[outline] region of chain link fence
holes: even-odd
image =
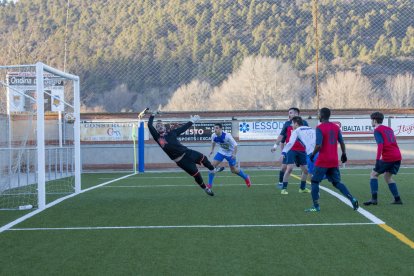
[[[283,110],[295,105],[302,109],[326,106],[338,109],[361,108],[411,108],[414,104],[414,0],[252,0],[150,0],[140,1],[118,0],[58,0],[54,1],[32,0],[20,0],[13,3],[3,1],[0,5],[0,35],[3,52],[0,63],[5,64],[33,63],[38,60],[80,76],[83,107],[84,111],[124,112],[141,110],[148,106],[166,111],[196,110]]]

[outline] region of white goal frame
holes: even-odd
[[[44,106],[44,72],[48,72],[65,78],[73,81],[74,83],[73,87],[74,91],[74,115],[75,119],[74,124],[74,137],[75,171],[75,194],[80,193],[81,189],[81,172],[80,149],[80,89],[79,78],[78,76],[63,72],[47,65],[41,62],[36,62],[36,91],[37,95],[43,95],[40,97],[36,97],[37,111],[37,136],[38,146],[37,150],[38,160],[37,168],[45,168],[45,124],[44,117],[45,113]],[[39,169],[38,174],[38,209],[45,209],[46,203],[46,173],[45,169]]]

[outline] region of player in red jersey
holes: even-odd
[[[364,205],[378,205],[378,176],[384,173],[384,178],[394,198],[393,204],[401,205],[402,201],[399,195],[396,183],[391,176],[397,174],[401,163],[402,157],[393,130],[386,126],[382,125],[385,116],[379,112],[375,112],[370,115],[372,122],[372,126],[375,128],[374,135],[377,145],[377,151],[375,167],[372,170],[370,178],[370,184],[372,197],[370,201],[364,202]]]
[[[320,212],[319,199],[319,184],[323,179],[325,175],[329,182],[333,183],[333,186],[340,190],[342,194],[348,198],[351,202],[354,210],[357,210],[359,206],[357,199],[353,197],[345,185],[341,181],[339,167],[337,147],[339,142],[342,151],[341,160],[344,164],[347,160],[345,145],[340,129],[336,124],[329,122],[329,120],[331,113],[330,109],[326,108],[322,108],[319,112],[319,117],[321,124],[316,127],[316,145],[314,150],[310,157],[312,163],[316,155],[319,151],[319,155],[315,163],[314,173],[311,180],[311,193],[313,202],[313,206],[311,208],[304,210],[307,212]]]

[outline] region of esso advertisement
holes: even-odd
[[[394,130],[394,134],[397,136],[402,137],[407,136],[405,137],[414,136],[414,118],[391,118],[390,123],[390,127]]]
[[[285,122],[281,120],[279,121],[259,121],[239,122],[239,140],[276,140],[281,131]]]

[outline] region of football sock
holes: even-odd
[[[399,195],[396,183],[391,183],[389,184],[388,185],[388,186],[390,190],[394,197],[394,198],[399,197]]]
[[[286,189],[288,185],[288,182],[283,182],[283,188],[281,189]]]
[[[213,185],[213,181],[215,176],[215,173],[213,172],[209,172],[208,177],[208,184],[212,186]]]
[[[352,196],[347,188],[344,184],[339,182],[339,183],[334,184],[335,187],[341,191],[341,193],[349,199],[352,200],[353,196]]]
[[[319,202],[318,204],[319,196],[319,183],[317,182],[313,182],[312,180],[311,187],[311,194],[314,206],[317,207],[319,207]]]
[[[203,165],[211,171],[215,170],[214,169],[214,167],[208,159],[208,158],[204,156],[204,157],[201,162],[202,162]]]
[[[285,172],[281,170],[279,173],[279,183],[282,183],[283,181],[283,179]]]
[[[202,178],[201,174],[198,172],[195,176],[194,174],[194,178],[197,183],[200,187],[204,189],[205,187],[206,189],[206,187]]]
[[[306,188],[306,181],[301,181],[300,185],[300,189],[302,189],[302,190]]]
[[[238,175],[244,179],[248,178],[247,177],[247,175],[240,169],[238,173],[236,174]]]
[[[378,187],[378,179],[374,178],[370,179],[370,185],[372,197],[372,199],[376,200],[377,199]]]

